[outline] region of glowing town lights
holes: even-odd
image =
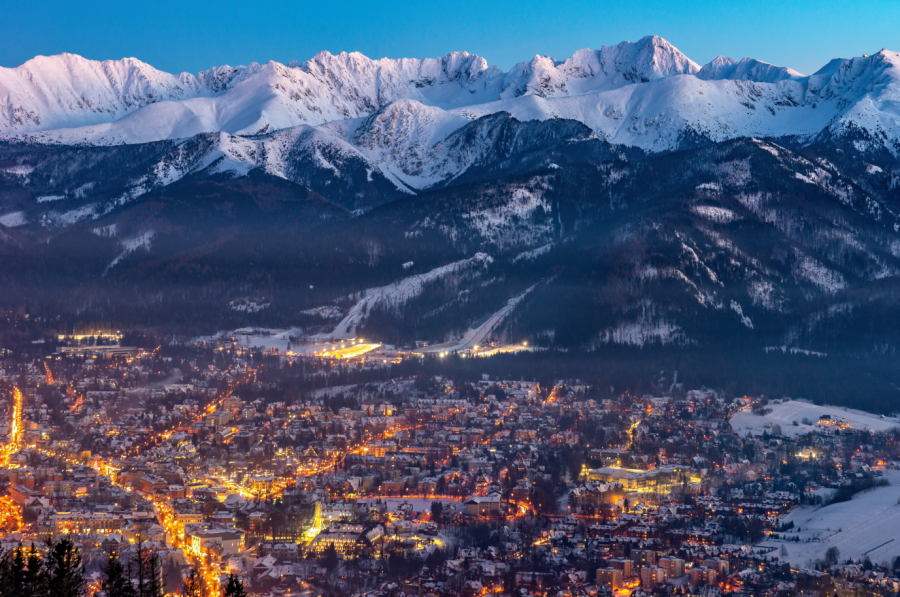
[[[24,431],[22,423],[23,397],[19,389],[15,386],[14,391],[14,400],[12,418],[10,428],[9,441],[0,451],[0,465],[7,466],[11,455],[21,450]]]
[[[46,380],[47,384],[53,384],[55,380],[49,367],[48,363],[44,362],[43,364],[46,372]]]
[[[83,396],[79,395],[76,395],[76,400],[70,408],[70,413],[75,414],[83,403]],[[70,391],[66,391],[71,395],[73,393]]]

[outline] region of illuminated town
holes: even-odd
[[[828,413],[779,424],[777,414],[788,408],[817,412],[811,403],[724,396],[719,390],[672,388],[669,396],[638,396],[563,380],[544,386],[535,381],[490,379],[455,381],[439,375],[402,374],[404,365],[478,354],[422,354],[358,340],[288,349],[250,348],[239,337],[224,335],[212,340],[146,349],[118,345],[118,339],[68,338],[51,354],[38,358],[4,357],[2,371],[5,418],[2,452],[6,490],[0,504],[4,550],[70,538],[83,554],[89,587],[101,587],[109,553],[125,561],[152,553],[159,594],[218,596],[230,579],[238,579],[248,595],[509,595],[832,594],[888,594],[900,588],[890,552],[894,538],[873,534],[864,553],[841,555],[826,533],[806,534],[793,521],[811,508],[836,508],[859,493],[877,495],[900,464],[896,422],[871,416],[865,422]],[[810,557],[790,558],[798,549]]]

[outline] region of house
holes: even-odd
[[[466,514],[472,516],[495,516],[500,514],[501,499],[499,494],[493,493],[487,496],[474,496],[465,501]]]
[[[222,554],[235,554],[243,551],[244,541],[244,532],[238,529],[209,529],[207,530],[196,530],[191,533],[190,539],[193,550],[197,553],[202,553],[210,551],[217,551]]]

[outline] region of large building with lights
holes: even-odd
[[[588,480],[593,482],[606,483],[619,483],[625,492],[649,492],[668,493],[684,483],[689,484],[693,482],[690,476],[690,467],[667,466],[649,470],[639,470],[609,467],[594,469],[588,472]]]

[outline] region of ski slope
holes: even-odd
[[[437,354],[468,350],[484,343],[484,341],[506,316],[513,311],[525,296],[535,288],[536,283],[506,303],[503,307],[489,317],[485,322],[473,329],[467,330],[459,341],[453,341],[429,346],[415,351],[420,354]]]
[[[424,291],[426,284],[436,281],[445,277],[490,264],[494,260],[486,253],[477,253],[473,257],[448,264],[434,269],[428,272],[408,277],[385,286],[365,290],[362,297],[351,309],[331,333],[318,335],[317,337],[337,340],[355,337],[357,328],[365,321],[373,308],[397,308],[420,295]]]

